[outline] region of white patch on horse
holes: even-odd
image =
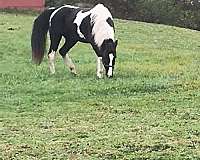
[[[70,58],[68,54],[66,54],[66,56],[64,58],[64,62],[67,67],[69,67],[69,68],[71,72],[72,73],[76,75],[77,74],[74,63],[73,63],[71,58]]]
[[[51,15],[49,21],[49,26],[51,26],[51,22],[53,17],[54,17],[57,12],[58,12],[63,8],[72,8],[76,9],[80,7],[78,7],[69,5],[66,5],[62,6],[55,10]]]
[[[84,35],[82,34],[80,30],[80,26],[84,18],[88,16],[90,13],[91,15],[90,11],[82,13],[84,12],[80,11],[77,13],[77,14],[75,19],[73,23],[77,24],[77,33],[79,34],[80,38],[84,38],[85,39]]]
[[[97,77],[99,78],[103,78],[103,70],[102,57],[97,57]]]
[[[109,25],[106,20],[109,18],[113,19],[111,14],[107,8],[102,4],[99,4],[90,10],[86,12],[81,12],[83,11],[78,12],[74,21],[75,24],[77,24],[77,33],[78,33],[80,37],[85,39],[84,35],[82,34],[80,30],[80,26],[84,18],[85,18],[89,15],[90,15],[91,21],[91,25],[94,25],[92,31],[92,35],[94,36],[94,40],[98,47],[100,47],[105,39],[112,39],[114,42],[114,28]]]
[[[108,77],[111,77],[113,74],[113,66],[112,68],[114,56],[113,54],[109,54],[109,58],[110,60],[108,74],[107,72]]]
[[[98,4],[92,9],[91,10],[91,14],[92,24],[94,24],[92,31],[93,37],[94,35],[94,40],[98,47],[100,47],[105,39],[112,39],[114,42],[114,28],[109,25],[106,20],[109,18],[111,18],[113,20],[112,16],[108,9],[102,4]]]
[[[50,73],[53,74],[55,73],[55,63],[56,53],[57,52],[53,51],[48,55],[49,63],[49,65]]]
[[[50,10],[55,9],[55,7],[49,7],[51,8],[47,8]]]

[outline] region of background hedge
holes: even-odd
[[[83,7],[87,7],[92,6],[98,3],[103,3],[110,9],[114,16],[115,17],[125,19],[130,19],[134,20],[141,21],[156,23],[160,23],[170,25],[172,25],[199,30],[200,30],[200,4],[199,0],[46,0],[46,6],[58,6],[63,4],[67,4],[78,5]]]

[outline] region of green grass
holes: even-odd
[[[11,159],[40,159],[44,160],[57,159],[80,159],[91,160],[100,159],[104,160],[121,159],[125,160],[142,159],[200,159],[200,33],[196,31],[161,25],[143,23],[131,21],[116,20],[116,33],[119,40],[118,55],[114,79],[97,80],[95,72],[95,56],[90,46],[85,44],[79,44],[71,50],[71,54],[77,66],[79,75],[76,77],[72,76],[64,66],[61,57],[57,56],[56,75],[49,75],[47,57],[41,65],[37,67],[31,63],[30,37],[34,16],[21,14],[17,15],[0,12],[0,159],[4,160]]]

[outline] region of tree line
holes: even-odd
[[[98,3],[102,3],[106,5],[111,11],[113,15],[117,18],[128,19],[147,22],[164,24],[171,25],[188,28],[198,30],[200,30],[200,1],[198,0],[46,0],[46,6],[58,6],[64,4],[81,5],[84,7],[86,7],[94,5]]]

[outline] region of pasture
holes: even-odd
[[[61,56],[57,55],[56,72],[53,76],[49,75],[47,57],[40,66],[35,66],[31,62],[30,38],[33,20],[36,16],[21,14],[16,15],[0,12],[0,156],[0,160],[19,159],[40,159],[44,160],[57,159],[68,159],[93,160],[97,159],[108,160],[121,159],[125,160],[142,159],[200,159],[200,32],[168,26],[121,20],[116,20],[116,33],[119,40],[115,73],[112,79],[105,78],[101,80],[96,78],[96,65],[94,52],[88,44],[79,44],[71,50],[71,55],[76,65],[78,72],[78,76],[74,78],[64,66]]]

